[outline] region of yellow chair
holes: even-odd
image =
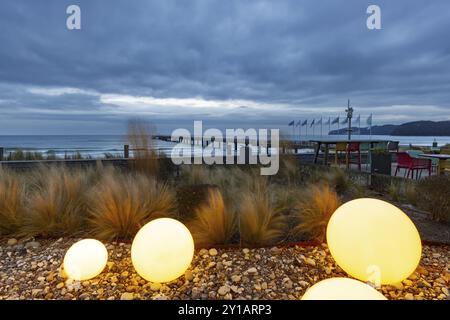
[[[440,160],[439,163],[438,168],[439,172],[437,173],[441,174],[450,173],[450,160]]]
[[[346,155],[347,151],[347,143],[339,142],[340,143],[336,143],[335,154],[335,164],[338,165],[339,165],[339,152],[344,152]]]

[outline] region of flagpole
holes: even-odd
[[[299,138],[301,141],[301,126],[302,128],[301,123],[300,121],[299,130]]]
[[[331,130],[331,117],[329,117],[329,123],[328,121],[329,129],[328,136]]]
[[[361,121],[361,117],[359,114],[358,125],[358,132],[359,138],[361,135],[361,124],[360,126]]]
[[[294,119],[294,123],[292,127],[293,127],[293,131],[292,140],[295,141],[295,121]]]
[[[323,135],[323,119],[321,116],[321,138]]]

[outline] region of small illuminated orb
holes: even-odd
[[[193,259],[194,249],[194,242],[191,234],[184,224],[176,220],[168,218],[160,218],[152,221],[143,226],[136,235],[133,241],[131,251],[131,257],[133,265],[139,275],[148,281],[161,283],[164,282],[169,282],[184,274]]]
[[[332,278],[323,280],[317,283],[308,289],[303,296],[301,300],[387,300],[382,294],[370,286],[362,282],[353,279],[345,278]]]
[[[338,265],[351,276],[364,282],[369,281],[376,284],[393,284],[401,282],[414,272],[420,261],[422,248],[419,234],[415,226],[406,214],[396,207],[384,201],[376,199],[364,198],[350,201],[339,207],[332,216],[327,227],[327,241],[330,252]]]
[[[65,272],[70,279],[82,281],[94,278],[102,272],[107,263],[108,257],[108,253],[106,248],[100,241],[92,239],[85,239],[75,243],[69,248],[64,257],[63,266]]]

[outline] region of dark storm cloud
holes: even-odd
[[[450,44],[447,33],[450,28],[450,5],[447,0],[428,2],[416,0],[392,1],[331,0],[323,1],[201,1],[124,1],[91,0],[87,1],[34,1],[17,0],[0,2],[0,126],[11,128],[13,120],[16,128],[40,121],[56,130],[64,130],[64,122],[85,123],[86,130],[117,130],[116,122],[134,116],[171,121],[203,118],[228,123],[251,121],[282,123],[293,117],[313,117],[333,115],[342,111],[348,96],[362,114],[374,113],[381,122],[399,122],[418,119],[450,119]],[[369,31],[366,27],[366,9],[369,4],[379,4],[382,10],[382,31]],[[79,4],[82,11],[82,31],[66,30],[66,7],[71,4]]]

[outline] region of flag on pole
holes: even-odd
[[[359,114],[357,118],[356,117],[356,121],[358,124],[358,135],[361,135],[361,123],[360,119],[361,121],[361,117]]]
[[[310,125],[311,128],[315,123],[315,119],[313,119]]]
[[[287,125],[289,126],[293,126],[295,122],[293,121],[292,121]]]
[[[331,130],[331,118],[330,116],[326,124],[328,125],[328,131],[327,135],[329,135]]]
[[[302,126],[306,126],[307,124],[307,120],[303,120],[305,121],[300,125]]]
[[[346,118],[340,123],[343,124],[347,124],[348,122],[348,118]]]
[[[337,117],[333,120],[331,124],[339,124],[339,120],[340,122],[339,117],[340,116]]]
[[[366,122],[369,127],[370,133],[370,137],[372,134],[372,114],[369,114],[371,115],[367,118]]]
[[[298,121],[295,126],[297,127],[301,124],[301,120],[298,120]]]
[[[317,123],[316,121],[316,125],[322,125],[322,118],[320,118],[320,119]]]
[[[367,118],[366,122],[368,126],[372,126],[372,114]]]

